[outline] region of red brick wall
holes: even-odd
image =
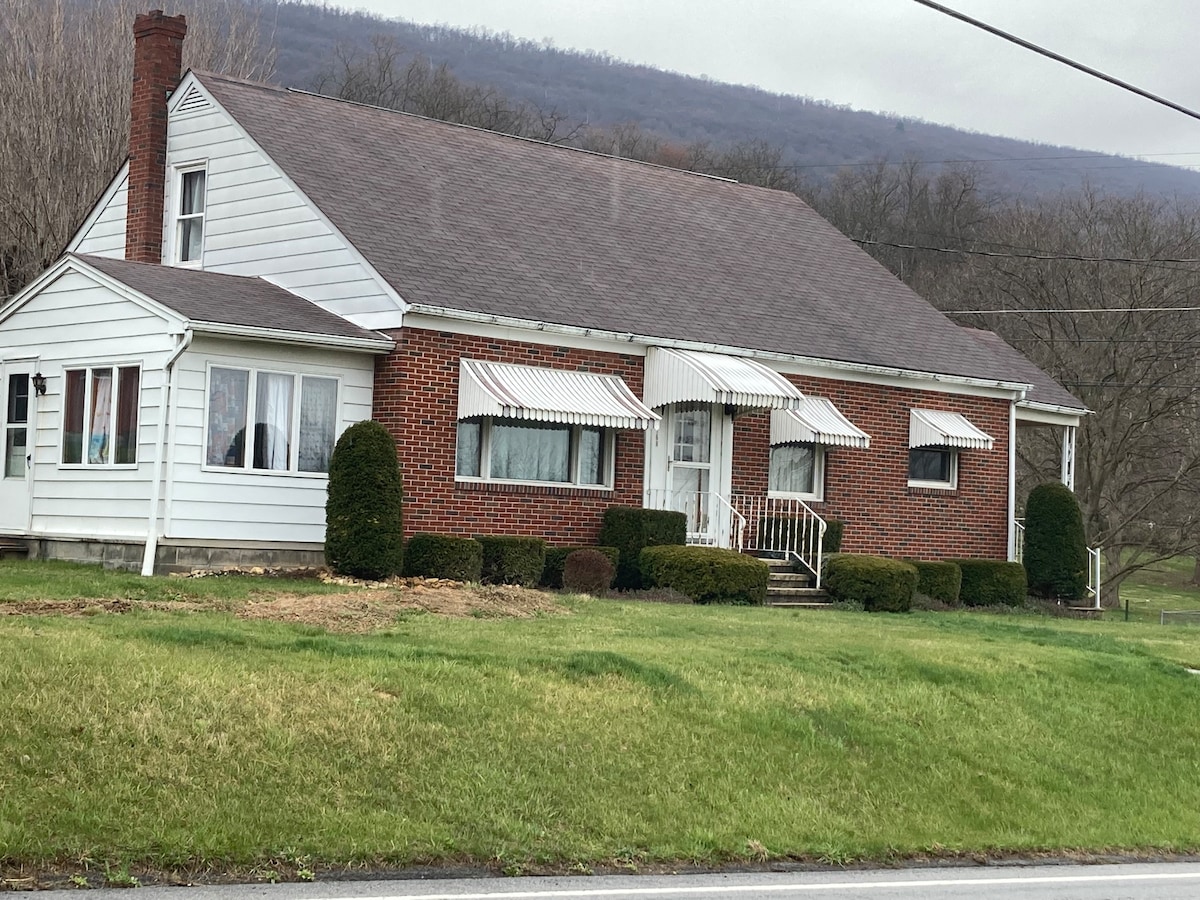
[[[130,260],[154,263],[162,262],[166,154],[167,146],[167,94],[177,87],[181,73],[182,45],[186,31],[185,16],[170,17],[155,11],[137,16],[134,26],[135,47],[132,92],[125,258]]]
[[[1009,401],[798,376],[790,378],[803,392],[829,398],[846,417],[872,437],[869,450],[839,447],[826,450],[824,501],[809,503],[825,519],[840,519],[846,523],[842,551],[928,559],[955,557],[1006,558],[1008,537],[1007,498],[1009,419]],[[957,490],[913,489],[907,486],[909,411],[912,407],[958,412],[995,439],[993,450],[959,450]],[[733,482],[735,492],[765,493],[769,452],[769,412],[742,413],[735,421]]]
[[[932,559],[960,556],[1005,558],[1007,550],[1007,505],[1008,401],[954,395],[797,376],[792,380],[805,392],[830,398],[849,419],[871,436],[871,449],[831,448],[825,456],[825,500],[811,505],[821,516],[846,521],[843,550]],[[609,491],[564,487],[458,484],[454,481],[459,359],[464,357],[620,375],[639,397],[643,388],[643,357],[539,345],[406,327],[389,335],[398,343],[395,352],[377,362],[375,380],[375,416],[395,434],[405,482],[405,531],[456,534],[509,533],[541,536],[556,544],[587,544],[596,542],[604,509],[611,504],[641,506],[645,437],[640,430],[617,433],[615,490]],[[909,409],[916,407],[960,412],[995,439],[994,450],[960,450],[957,490],[949,492],[907,487]],[[733,477],[734,491],[766,493],[769,449],[769,413],[740,414],[735,423]]]
[[[398,343],[394,352],[376,362],[374,416],[395,435],[404,479],[404,525],[406,536],[421,531],[463,535],[486,534],[524,534],[545,537],[554,545],[593,544],[597,542],[603,510],[610,505],[641,506],[646,435],[640,430],[619,431],[616,435],[615,485],[613,490],[513,485],[455,484],[455,459],[460,357],[620,375],[638,397],[642,394],[644,357],[539,345],[405,327],[389,335]]]

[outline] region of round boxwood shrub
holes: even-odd
[[[482,560],[481,581],[486,584],[513,584],[528,587],[537,586],[545,566],[545,540],[536,537],[509,535],[475,536],[482,548]]]
[[[1026,504],[1023,560],[1030,594],[1050,599],[1080,600],[1084,595],[1087,584],[1087,546],[1080,507],[1073,493],[1063,483],[1053,482],[1036,486],[1031,492]]]
[[[618,548],[601,546],[597,547],[585,546],[558,546],[556,547],[547,547],[545,553],[545,565],[539,585],[543,587],[554,588],[563,588],[563,574],[566,560],[569,554],[577,550],[587,549],[596,550],[606,556],[611,562],[615,568],[618,564],[619,558]]]
[[[572,551],[566,556],[562,578],[563,586],[568,590],[600,597],[604,596],[610,588],[616,572],[615,564],[609,556],[595,548],[585,548]]]
[[[439,578],[463,582],[480,582],[483,549],[477,540],[467,537],[422,533],[416,533],[409,539],[405,555],[405,575],[417,577]]]
[[[770,568],[763,561],[732,550],[694,546],[652,546],[642,550],[640,558],[643,581],[647,588],[669,588],[685,595],[697,603],[760,604],[765,602]]]
[[[403,563],[402,486],[394,440],[383,424],[369,419],[351,425],[337,441],[330,460],[326,509],[325,560],[335,572],[353,577],[378,580],[400,572]]]
[[[829,557],[824,568],[823,584],[834,602],[849,602],[861,604],[865,610],[875,612],[909,612],[918,579],[917,569],[908,563],[879,556],[860,554],[839,554]]]
[[[922,561],[909,559],[905,561],[916,568],[918,573],[917,592],[947,605],[953,605],[959,602],[962,579],[962,572],[959,566],[953,562],[939,561]]]
[[[950,561],[959,566],[962,576],[960,595],[961,602],[968,606],[1024,606],[1027,596],[1025,571],[1021,563],[987,559],[956,559]]]

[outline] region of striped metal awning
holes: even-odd
[[[725,403],[747,408],[796,409],[803,399],[803,394],[782,375],[753,359],[706,352],[653,347],[647,352],[645,374],[645,400],[648,407],[657,408],[673,403],[700,402]]]
[[[993,449],[993,438],[975,426],[961,414],[951,412],[917,409],[911,409],[910,414],[910,448],[937,446],[971,449]]]
[[[460,360],[458,415],[459,420],[488,416],[570,424],[580,424],[621,429],[646,428],[659,421],[660,416],[640,401],[619,376],[465,359]]]
[[[772,445],[788,443],[807,443],[868,449],[870,444],[870,437],[846,418],[828,398],[805,396],[798,409],[772,410],[770,439]]]

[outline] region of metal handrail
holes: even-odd
[[[805,567],[813,574],[815,587],[820,588],[824,538],[827,528],[825,520],[803,501],[797,498],[776,498],[754,494],[733,494],[732,502],[750,523],[747,549],[781,554]]]
[[[1088,559],[1087,592],[1093,599],[1093,609],[1101,610],[1101,549],[1097,547],[1087,547]],[[1015,518],[1013,521],[1016,528],[1014,546],[1014,561],[1023,563],[1023,558],[1025,527],[1023,519]]]
[[[732,548],[741,553],[745,548],[745,536],[747,521],[744,515],[733,506],[730,500],[713,491],[712,495],[731,515],[730,524],[735,527],[731,528]]]

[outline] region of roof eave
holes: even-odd
[[[189,321],[187,326],[197,333],[223,336],[242,339],[264,340],[274,343],[321,347],[379,354],[389,353],[395,346],[395,342],[387,338],[357,338],[341,335],[333,335],[205,321]]]

